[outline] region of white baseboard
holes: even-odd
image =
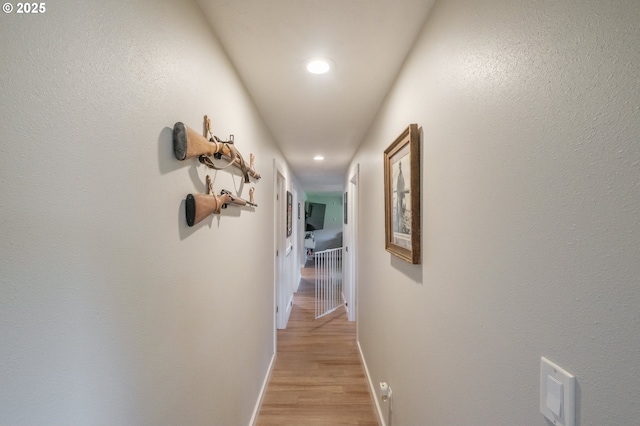
[[[290,298],[287,304],[285,315],[285,324],[284,328],[286,329],[288,322],[289,319],[292,311],[293,305],[294,294],[292,293]]]
[[[369,384],[371,396],[375,405],[378,418],[378,420],[381,426],[386,426],[383,412],[377,397],[377,388],[374,384],[370,375],[365,359],[361,346],[359,341],[357,341],[358,350],[365,373],[367,380]]]
[[[266,376],[263,382],[258,399],[251,418],[249,425],[251,426],[255,426],[257,421],[262,404],[274,366],[276,357],[276,353],[274,353],[271,359]]]

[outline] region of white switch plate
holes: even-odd
[[[542,356],[540,370],[540,412],[556,426],[575,426],[575,377],[557,365]],[[552,410],[558,411],[557,407],[558,395],[554,395],[560,389],[563,391],[559,413],[557,416]],[[563,385],[558,387],[556,383],[560,383]],[[553,385],[551,389],[549,383]],[[549,377],[553,378],[550,381]]]

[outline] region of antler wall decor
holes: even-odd
[[[210,119],[205,115],[205,126],[206,130],[205,135],[209,135],[209,140],[198,133],[181,122],[175,123],[173,130],[173,139],[174,155],[180,161],[191,158],[198,157],[200,162],[215,170],[219,170],[224,169],[232,165],[240,169],[244,177],[244,183],[250,183],[250,176],[257,180],[261,178],[260,174],[255,170],[254,161],[255,157],[251,153],[249,163],[246,162],[241,154],[236,148],[233,135],[230,135],[229,141],[223,141],[212,133]],[[217,159],[224,157],[228,160],[227,165],[222,167],[216,166],[210,157]]]
[[[175,158],[181,161],[197,157],[201,163],[215,170],[223,170],[230,166],[234,166],[240,169],[244,177],[244,182],[249,183],[251,177],[258,181],[261,177],[256,171],[254,164],[254,155],[250,153],[250,163],[246,162],[236,147],[233,134],[229,136],[229,140],[223,141],[213,134],[210,120],[205,114],[205,136],[201,135],[181,122],[176,122],[173,129],[173,145]],[[230,191],[223,189],[219,195],[214,194],[211,177],[206,175],[207,194],[188,194],[185,201],[185,211],[187,223],[190,227],[200,222],[211,214],[220,214],[221,210],[230,204],[241,206],[257,207],[254,198],[254,187],[249,188],[249,202],[235,195]],[[228,164],[222,166],[217,166],[210,157],[220,160],[224,157]]]
[[[201,221],[211,214],[220,214],[221,210],[225,208],[230,204],[241,206],[258,207],[254,200],[254,187],[249,190],[250,200],[248,201],[234,195],[230,191],[222,189],[220,196],[216,196],[214,192],[211,177],[208,175],[206,176],[207,194],[188,194],[186,198],[185,207],[186,218],[188,226],[193,226]]]

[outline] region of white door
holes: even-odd
[[[287,256],[287,239],[286,235],[287,225],[287,212],[286,208],[287,198],[287,180],[274,159],[274,191],[275,195],[274,206],[274,255],[275,306],[276,318],[275,323],[277,329],[283,329],[287,327],[287,321],[293,305],[293,287],[291,283],[291,275],[288,269],[291,258]]]
[[[290,256],[292,257],[291,264],[292,270],[291,268],[292,286],[292,292],[297,292],[301,277],[301,270],[300,241],[301,239],[299,221],[300,217],[298,215],[300,211],[298,208],[299,204],[299,194],[298,190],[294,185],[293,190],[292,221],[291,251]]]
[[[344,291],[345,300],[347,304],[348,318],[351,322],[356,320],[357,290],[357,229],[358,207],[358,187],[359,165],[356,165],[356,170],[350,178],[347,188],[347,224],[345,227],[346,240],[345,251],[345,256],[346,260],[344,274],[345,286]]]
[[[274,211],[275,249],[275,292],[276,328],[281,329],[286,328],[286,318],[287,306],[286,295],[288,286],[286,285],[287,275],[287,271],[285,270],[286,248],[285,228],[286,224],[285,207],[286,199],[286,180],[274,161],[274,171],[276,176],[275,189],[276,198]]]

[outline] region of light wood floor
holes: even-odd
[[[286,330],[277,330],[277,358],[257,422],[258,426],[277,425],[378,425],[373,403],[357,349],[355,322],[348,322],[344,306],[319,320],[314,320],[314,296],[313,269],[307,267],[303,272],[303,278],[298,292],[294,297],[294,304]]]

